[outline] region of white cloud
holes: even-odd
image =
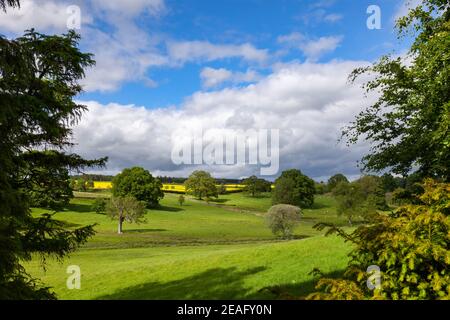
[[[159,15],[165,12],[166,8],[164,0],[129,0],[125,1],[121,0],[94,0],[92,3],[94,8],[117,15],[135,16],[146,12],[152,15]]]
[[[259,80],[261,76],[255,71],[250,69],[245,72],[233,72],[228,70],[224,68],[218,68],[218,69],[207,67],[203,68],[200,74],[200,79],[201,77],[203,87],[207,88],[211,88],[216,87],[224,83],[239,84],[253,82]]]
[[[300,44],[300,48],[308,59],[314,61],[318,59],[323,55],[327,53],[332,52],[338,47],[343,38],[342,36],[330,36],[328,37],[321,37],[315,40],[311,40]]]
[[[250,61],[261,63],[265,62],[268,58],[268,53],[266,49],[257,49],[252,44],[246,43],[237,45],[233,44],[214,44],[207,41],[171,41],[167,43],[168,56],[176,62],[181,64],[187,62],[219,60],[229,58],[239,58]]]
[[[154,48],[151,43],[152,39],[147,34],[130,23],[131,24],[122,24],[120,29],[112,34],[106,33],[96,29],[87,28],[83,30],[84,42],[88,52],[92,52],[95,56],[96,66],[87,70],[86,78],[81,82],[86,91],[112,91],[118,89],[123,82],[138,81],[149,84],[152,88],[158,84],[147,76],[148,69],[152,67],[165,65],[168,63],[168,59]]]
[[[152,15],[151,19],[158,19],[168,11],[165,4],[164,0],[131,0],[126,2],[117,0],[94,0],[88,1],[22,0],[20,9],[10,9],[6,14],[0,11],[0,27],[13,35],[21,34],[25,30],[34,27],[37,31],[45,33],[62,33],[67,31],[67,21],[70,16],[66,9],[73,4],[80,6],[82,22],[80,32],[82,36],[81,45],[82,50],[93,53],[97,64],[92,68],[87,70],[86,77],[82,82],[85,91],[113,91],[118,89],[123,83],[140,81],[150,87],[155,87],[159,85],[151,76],[152,67],[177,67],[190,62],[202,62],[235,58],[250,63],[264,63],[268,58],[268,50],[255,48],[251,43],[233,44],[216,44],[206,41],[185,41],[174,39],[167,41],[166,37],[142,28],[140,19],[147,14]],[[231,82],[235,83],[239,81],[243,82],[254,81],[257,75],[252,71],[245,74],[233,74]]]
[[[340,14],[332,13],[324,16],[324,21],[332,23],[338,22],[338,21],[342,20],[343,16]]]
[[[29,0],[22,0],[20,3],[20,8],[8,8],[7,12],[0,11],[0,27],[7,32],[11,32],[17,34],[22,34],[24,30],[34,28],[38,31],[64,32],[67,31],[67,21],[71,14],[67,12],[67,8],[72,4],[68,1],[59,1],[57,2],[41,0],[37,0],[33,1]],[[82,23],[92,23],[92,17],[85,11],[81,13]]]
[[[349,122],[369,101],[365,100],[362,90],[356,85],[348,85],[347,76],[355,67],[365,64],[364,62],[341,62],[333,61],[327,64],[307,63],[294,63],[278,65],[272,74],[253,84],[243,87],[227,88],[210,92],[197,92],[177,108],[146,109],[142,107],[126,106],[115,104],[104,105],[94,102],[85,102],[89,107],[89,111],[74,130],[75,141],[80,143],[74,150],[87,157],[109,156],[108,172],[117,172],[127,166],[140,165],[152,170],[156,174],[163,174],[185,176],[198,167],[190,166],[175,166],[170,159],[172,142],[171,135],[178,129],[185,131],[196,128],[238,129],[261,128],[280,129],[280,169],[299,168],[311,176],[316,177],[328,176],[339,171],[349,175],[357,175],[356,162],[368,148],[364,143],[348,149],[344,144],[337,144],[341,127]],[[217,177],[240,177],[259,172],[258,166],[246,166],[237,167],[221,166],[202,167],[212,172]]]
[[[316,61],[322,56],[327,53],[333,52],[339,45],[344,38],[341,36],[326,36],[315,39],[309,38],[302,34],[298,32],[294,32],[290,34],[284,35],[278,37],[278,42],[284,45],[289,48],[295,48],[302,51],[303,53],[309,61]]]

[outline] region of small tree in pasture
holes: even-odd
[[[98,214],[100,214],[105,213],[107,204],[105,200],[106,199],[100,198],[96,198],[93,203],[91,209],[92,210]]]
[[[186,181],[185,184],[186,192],[193,195],[197,198],[201,200],[205,198],[209,199],[213,197],[218,197],[218,191],[216,185],[215,179],[208,172],[204,171],[197,170],[192,173]]]
[[[339,183],[344,182],[349,182],[345,175],[344,175],[340,173],[334,175],[328,179],[327,187],[329,192],[332,192],[333,190]]]
[[[266,215],[266,220],[268,225],[274,234],[282,237],[283,238],[291,238],[294,227],[299,223],[301,211],[299,207],[283,204],[271,206]]]
[[[181,207],[183,205],[185,201],[185,197],[182,195],[181,194],[178,198],[178,202]]]
[[[253,175],[246,179],[241,183],[245,185],[245,186],[243,190],[247,193],[254,197],[263,192],[270,192],[271,190],[271,183],[263,179],[257,178],[257,177]]]
[[[126,221],[132,223],[140,223],[145,221],[144,217],[145,213],[145,203],[137,200],[133,197],[129,196],[123,197],[113,197],[108,204],[107,209],[107,214],[113,219],[118,219],[118,234],[123,234],[123,222]]]
[[[305,175],[300,170],[294,169],[283,171],[280,177],[275,180],[275,187],[272,193],[272,204],[288,204],[298,206],[302,208],[312,206],[314,201],[315,185],[314,181]]]

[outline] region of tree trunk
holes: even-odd
[[[123,217],[122,210],[119,215],[118,231],[118,234],[122,234],[123,233],[122,231]]]

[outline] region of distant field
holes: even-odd
[[[185,193],[185,186],[182,184],[178,184],[164,183],[163,186],[163,191],[168,192]],[[94,181],[94,189],[101,190],[107,189],[111,189],[112,185],[113,184],[109,181]],[[240,184],[225,184],[225,187],[228,192],[233,192],[243,190],[244,186]]]
[[[183,206],[178,206],[176,194],[166,194],[158,210],[148,210],[145,224],[124,224],[124,235],[116,234],[117,224],[106,216],[91,211],[92,195],[108,196],[108,192],[94,192],[72,200],[68,210],[55,214],[55,218],[66,222],[68,228],[97,223],[96,229],[97,233],[85,246],[62,263],[50,262],[46,273],[40,268],[38,259],[27,264],[27,269],[46,284],[53,287],[60,298],[69,299],[130,298],[135,299],[162,299],[195,298],[199,299],[218,298],[228,299],[241,298],[278,298],[278,291],[295,295],[304,295],[312,290],[312,276],[307,274],[317,266],[327,273],[339,272],[344,267],[349,246],[339,239],[326,237],[311,227],[318,221],[335,221],[344,224],[344,220],[336,217],[333,200],[326,196],[317,197],[315,207],[304,211],[302,222],[295,232],[295,240],[281,241],[275,238],[268,229],[261,214],[270,204],[270,197],[251,198],[241,193],[220,196],[227,207],[219,207],[215,204],[208,204],[188,198]],[[69,264],[79,265],[82,271],[82,290],[69,290],[64,286],[68,275],[64,272]],[[33,214],[38,215],[46,210],[34,209]],[[234,208],[241,208],[246,211],[240,212]],[[272,287],[283,287],[277,291]],[[259,291],[264,288],[272,289]]]

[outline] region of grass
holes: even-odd
[[[38,258],[26,263],[27,270],[53,288],[59,297],[65,299],[269,299],[278,298],[280,292],[302,297],[312,291],[314,282],[309,272],[316,267],[331,275],[338,274],[345,267],[349,245],[337,238],[324,236],[312,227],[317,221],[344,221],[335,215],[333,198],[325,196],[318,196],[314,207],[304,211],[303,219],[296,231],[294,240],[280,241],[270,233],[260,212],[270,205],[269,197],[252,198],[240,193],[221,196],[226,201],[226,208],[188,199],[182,207],[177,204],[177,195],[166,194],[158,210],[148,210],[145,224],[124,224],[124,235],[116,234],[117,223],[105,215],[91,212],[92,197],[74,198],[66,210],[55,214],[55,218],[66,222],[68,226],[74,227],[97,223],[94,229],[98,232],[86,245],[61,263],[49,260],[46,273],[42,268]],[[68,276],[65,269],[72,264],[79,265],[82,273],[82,290],[68,290],[65,283]],[[38,215],[46,210],[34,209],[33,214]]]

